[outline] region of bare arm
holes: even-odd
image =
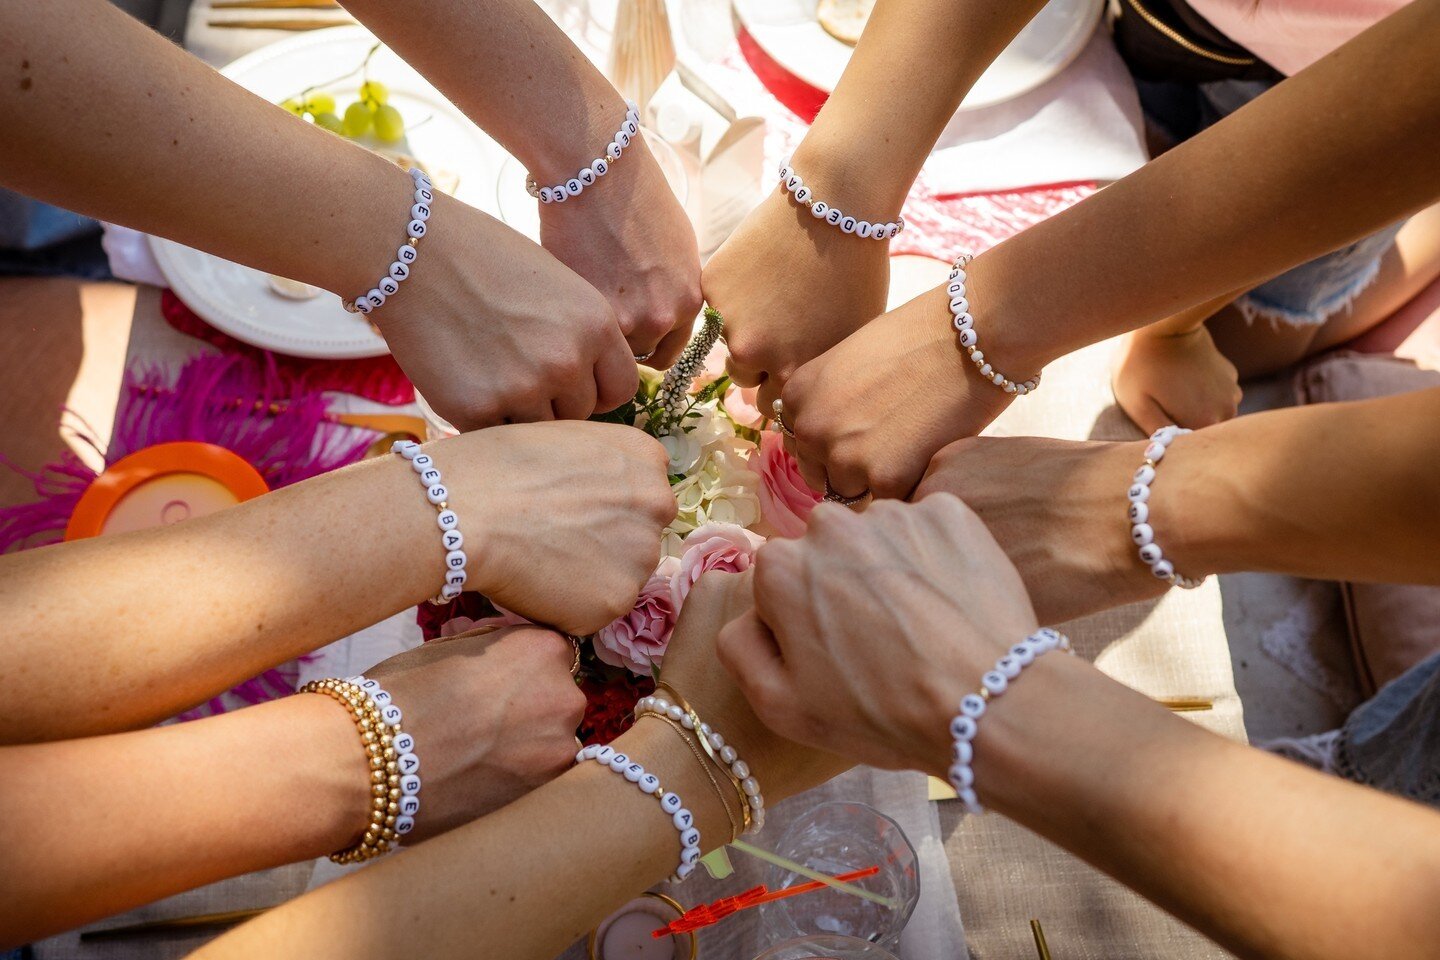
[[[1049,361],[1084,345],[1173,315],[1187,307],[1243,288],[1389,224],[1440,197],[1433,159],[1440,151],[1440,61],[1433,56],[1434,37],[1440,33],[1440,0],[1416,0],[1327,57],[1123,180],[981,255],[969,267],[967,292],[985,360],[1014,381],[1028,379]],[[948,441],[979,432],[1011,399],[983,379],[956,344],[945,287],[937,287],[862,329],[793,376],[784,398],[789,424],[800,435],[799,453],[810,478],[828,470],[839,491],[851,496],[868,486],[877,496],[909,496],[931,456]],[[910,390],[893,390],[896,375],[909,377]]]
[[[0,658],[0,742],[24,742],[130,729],[164,719],[278,663],[317,648],[435,595],[444,581],[444,555],[435,513],[408,462],[389,456],[309,480],[205,518],[159,529],[57,545],[0,557],[0,610],[10,627]],[[674,512],[659,445],[631,427],[554,423],[493,428],[428,445],[449,489],[470,561],[466,588],[483,591],[508,608],[578,634],[593,631],[629,609],[658,556],[659,531]],[[76,584],[84,584],[85,602],[75,602]],[[77,642],[84,643],[85,656],[73,656]]]

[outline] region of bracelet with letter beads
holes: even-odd
[[[642,765],[625,754],[616,752],[612,747],[592,744],[581,749],[576,756],[576,764],[593,760],[635,785],[640,791],[656,798],[662,810],[679,834],[681,845],[681,856],[675,872],[670,879],[675,882],[682,882],[693,872],[701,854],[701,836],[693,816],[676,793],[665,790],[657,777],[647,772]]]
[[[561,203],[579,196],[586,188],[594,184],[609,171],[611,165],[618,161],[626,148],[640,135],[640,117],[638,105],[633,101],[626,101],[627,112],[624,120],[602,155],[581,168],[574,176],[559,184],[543,187],[539,186],[533,175],[527,175],[526,188],[529,194],[544,204]]]
[[[377,681],[358,675],[347,680],[366,692],[374,701],[387,728],[386,733],[391,739],[390,752],[385,754],[386,763],[393,761],[400,776],[401,795],[387,812],[396,817],[392,827],[398,838],[413,831],[420,804],[419,795],[422,783],[419,773],[420,761],[414,736],[402,728],[403,714],[389,693],[383,689]]]
[[[695,732],[697,741],[705,753],[733,784],[745,815],[745,833],[763,830],[765,819],[764,797],[757,779],[753,775],[748,765],[738,755],[733,745],[727,744],[723,735],[702,721],[694,710],[676,690],[662,682],[662,686],[671,694],[670,700],[660,694],[645,698],[649,703],[645,709],[664,714],[680,723],[685,729]]]
[[[704,773],[723,809],[731,829],[731,842],[741,836],[748,828],[749,818],[743,818],[743,822],[737,822],[721,786],[710,769],[711,765],[697,746],[695,739],[684,727],[667,715],[655,712],[636,713],[636,721],[650,716],[662,722],[675,731],[682,740]]]
[[[951,298],[949,306],[952,317],[952,324],[958,336],[960,345],[977,368],[981,376],[1008,394],[1025,395],[1037,389],[1042,375],[1038,373],[1024,381],[1013,381],[995,369],[978,346],[978,337],[967,296],[965,268],[973,258],[970,254],[962,254],[953,264],[946,290]]]
[[[398,800],[402,795],[401,776],[393,760],[393,738],[374,699],[357,684],[336,678],[308,682],[296,693],[319,693],[336,700],[353,714],[366,755],[370,771],[371,798],[367,825],[360,841],[352,847],[330,854],[331,861],[344,864],[362,862],[383,855],[397,838],[393,828],[398,815]],[[397,806],[397,812],[391,813],[391,805]]]
[[[1145,451],[1145,459],[1134,475],[1132,483],[1127,492],[1127,519],[1131,526],[1131,537],[1137,548],[1139,559],[1148,567],[1155,578],[1183,589],[1194,589],[1203,584],[1206,577],[1190,578],[1180,575],[1169,560],[1165,558],[1152,525],[1149,505],[1150,487],[1155,479],[1157,467],[1173,440],[1192,431],[1173,425],[1157,429],[1151,436]]]
[[[868,239],[887,240],[891,239],[904,229],[906,224],[903,215],[890,222],[871,222],[858,219],[845,213],[825,202],[814,198],[812,189],[804,184],[802,178],[794,171],[788,159],[779,166],[780,187],[798,203],[808,208],[814,218],[821,219],[845,233]]]
[[[953,747],[952,763],[948,772],[948,779],[969,814],[984,813],[974,788],[973,755],[973,741],[978,733],[979,722],[985,713],[990,700],[1001,696],[1022,671],[1039,657],[1055,649],[1073,653],[1070,641],[1062,634],[1048,627],[1041,629],[1013,647],[996,661],[994,668],[982,676],[980,690],[961,698],[958,711],[950,725]]]
[[[417,168],[411,167],[409,173],[414,187],[406,231],[406,240],[397,250],[396,258],[389,267],[387,272],[370,291],[351,300],[343,300],[342,305],[347,312],[368,314],[383,305],[389,297],[398,292],[400,284],[410,277],[412,266],[418,257],[418,244],[427,232],[433,198],[433,187],[427,175]]]
[[[464,537],[460,530],[458,517],[448,504],[449,490],[442,481],[442,474],[430,456],[424,453],[418,443],[403,440],[392,443],[391,452],[409,462],[418,476],[429,503],[436,507],[441,546],[444,551],[445,576],[443,585],[436,596],[429,599],[430,603],[438,605],[452,601],[459,596],[468,577],[467,570],[468,556],[463,549]]]

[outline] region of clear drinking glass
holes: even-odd
[[[874,943],[849,937],[832,935],[820,935],[789,940],[771,947],[754,960],[898,960],[893,954]]]
[[[879,873],[852,882],[855,886],[891,900],[889,906],[828,888],[773,901],[760,907],[763,934],[769,943],[817,935],[838,935],[894,948],[918,901],[920,889],[918,855],[897,823],[866,804],[847,801],[825,802],[791,823],[773,851],[781,857],[833,877],[878,865]],[[767,870],[766,883],[772,891],[807,882],[809,878],[774,864]],[[799,956],[831,956],[824,953]]]

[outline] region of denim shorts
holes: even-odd
[[[1440,652],[1436,652],[1382,688],[1373,698],[1358,708],[1347,719],[1335,744],[1334,769],[1339,775],[1440,809]]]
[[[1404,220],[1273,278],[1238,298],[1235,305],[1247,319],[1264,318],[1272,322],[1295,326],[1317,326],[1347,307],[1377,277],[1382,257],[1390,250]],[[1147,119],[1177,142],[1183,141],[1239,109],[1273,86],[1272,82],[1231,80],[1194,84],[1137,80],[1136,84]]]

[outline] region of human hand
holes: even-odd
[[[536,627],[514,627],[491,632],[478,631],[430,642],[385,661],[365,673],[379,682],[402,710],[404,729],[415,737],[422,766],[421,806],[409,841],[422,840],[466,823],[501,807],[559,775],[571,765],[577,744],[575,733],[584,713],[585,699],[570,674],[574,647],[559,633]]]
[[[480,211],[437,192],[428,233],[412,276],[393,299],[371,315],[400,365],[435,411],[463,431],[502,423],[587,418],[597,410],[609,410],[634,396],[638,381],[634,360],[611,305],[587,282],[544,249]]]
[[[751,706],[717,656],[717,637],[727,625],[752,614],[752,574],[710,573],[704,574],[687,596],[665,658],[660,682],[682,695],[705,721],[712,724],[750,765],[771,803],[825,781],[848,768],[850,763],[784,739],[758,720]]]
[[[1133,422],[1148,434],[1170,423],[1195,430],[1235,417],[1242,394],[1235,366],[1218,350],[1207,328],[1202,324],[1187,332],[1173,334],[1157,333],[1146,327],[1124,335],[1112,370],[1112,387],[1116,400]]]
[[[783,396],[784,421],[797,436],[792,445],[805,478],[815,490],[824,489],[827,477],[832,491],[849,498],[868,491],[877,498],[907,498],[920,480],[933,454],[951,440],[978,433],[1004,409],[1012,397],[982,378],[957,343],[948,310],[949,299],[943,285],[874,320],[796,372],[787,385]],[[1005,371],[1016,379],[1033,373],[1009,366]],[[1009,357],[1003,346],[996,346],[996,357]],[[987,341],[1000,339],[998,333],[987,333]]]
[[[634,428],[613,424],[566,422],[504,426],[438,441],[437,462],[446,465],[451,502],[472,541],[469,589],[478,590],[508,610],[576,635],[592,633],[628,611],[659,561],[661,532],[677,510],[665,472],[668,455],[657,441]],[[433,514],[427,525],[427,536],[435,532]]]
[[[1042,623],[1057,623],[1102,609],[1153,597],[1168,589],[1139,560],[1128,532],[1126,491],[1144,456],[1145,443],[1078,442],[1028,437],[981,438],[958,440],[938,452],[916,493],[917,501],[944,493],[962,495],[1018,570]],[[1170,476],[1155,486],[1156,495],[1174,491],[1181,478],[1169,469]]]
[[[673,364],[687,342],[701,306],[699,253],[694,229],[641,136],[635,139],[602,180],[571,201],[540,205],[541,241],[544,248],[596,288],[609,302],[633,357],[647,357],[646,364],[661,370]]]
[[[770,541],[760,549],[755,568],[755,611],[722,631],[717,652],[760,718],[781,736],[878,767],[943,773],[950,765],[951,741],[947,728],[959,700],[1005,649],[1032,633],[1038,624],[1018,575],[977,516],[955,497],[937,496],[918,504],[876,503],[861,515],[832,504],[818,506],[804,539]]]
[[[706,264],[701,279],[706,301],[725,316],[729,374],[742,386],[760,386],[761,410],[768,412],[793,372],[884,312],[889,281],[888,242],[847,235],[820,220],[778,188],[749,215]]]

